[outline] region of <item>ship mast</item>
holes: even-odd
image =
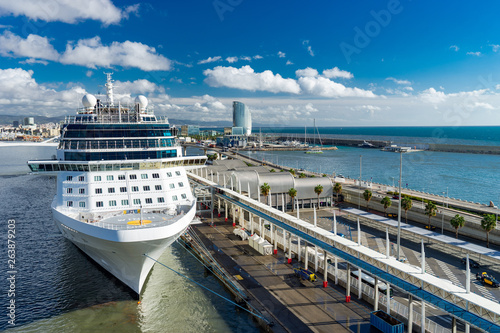
[[[113,86],[112,78],[111,77],[113,73],[103,73],[107,75],[107,80],[105,85],[106,89],[107,99],[109,106],[113,106],[114,105]]]

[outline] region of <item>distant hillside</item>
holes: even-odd
[[[0,115],[0,125],[12,125],[14,121],[18,120],[21,124],[24,118],[29,116],[25,116],[19,115],[21,116],[13,115]],[[35,123],[40,123],[40,124],[52,122],[56,123],[62,120],[64,120],[64,116],[53,117],[37,116],[33,116],[35,120]]]

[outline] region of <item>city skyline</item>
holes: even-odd
[[[85,93],[104,93],[105,72],[113,72],[118,100],[131,101],[139,94],[147,95],[158,114],[178,119],[205,121],[223,121],[231,117],[233,101],[237,100],[249,106],[254,122],[278,126],[312,125],[312,118],[321,119],[317,126],[451,126],[500,125],[500,75],[496,73],[500,65],[500,39],[496,33],[500,27],[495,15],[500,6],[492,1],[480,7],[458,2],[454,4],[392,0],[380,3],[328,4],[275,3],[216,0],[209,2],[181,3],[118,1],[103,0],[73,1],[71,6],[62,2],[40,3],[33,0],[22,0],[0,4],[0,115],[60,116],[74,113]]]

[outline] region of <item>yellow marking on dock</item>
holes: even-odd
[[[132,225],[141,225],[141,221],[139,220],[135,220],[127,222],[127,224]],[[151,220],[142,220],[142,224],[148,224],[152,222]]]
[[[240,275],[234,275],[234,276],[236,279],[241,281],[242,279],[243,281],[243,277]]]

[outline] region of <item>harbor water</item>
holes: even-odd
[[[111,275],[94,263],[58,232],[52,219],[50,205],[56,189],[55,178],[51,177],[27,174],[26,160],[49,158],[55,153],[55,147],[2,147],[0,151],[0,196],[1,246],[0,255],[4,267],[0,284],[3,313],[0,322],[0,331],[17,332],[259,332],[250,315],[231,304],[160,265],[155,265],[149,277],[139,303],[134,294]],[[179,244],[175,243],[158,259],[163,263],[227,298],[232,297],[213,275],[208,274],[200,263]],[[7,273],[7,223],[8,219],[15,219],[15,269],[15,326],[8,324],[7,307],[11,298],[6,291],[10,288]]]

